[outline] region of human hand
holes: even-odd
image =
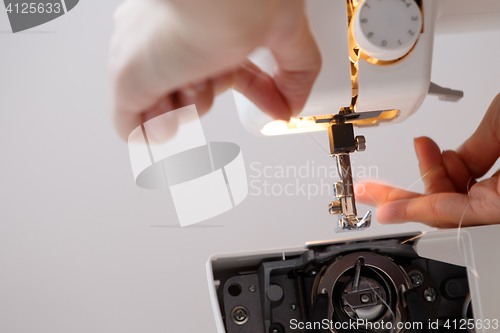
[[[245,95],[262,110],[274,118],[286,120],[300,112],[304,105],[321,66],[321,56],[309,29],[303,0],[259,0],[245,1],[223,0],[128,0],[115,11],[115,30],[112,38],[109,63],[113,90],[113,116],[116,127],[121,137],[126,140],[131,131],[146,121],[166,112],[188,105],[195,104],[200,115],[206,112],[212,104],[214,96],[231,87]],[[272,78],[245,58],[258,46],[268,46],[277,60],[277,67]],[[177,123],[175,118],[162,117],[166,122],[152,124],[155,139],[162,141],[175,134]]]
[[[425,185],[425,195],[375,183],[365,182],[357,185],[357,193],[363,193],[355,197],[359,202],[379,206],[377,213],[377,220],[384,224],[407,222],[422,222],[431,226],[441,228],[493,224],[500,223],[500,169],[490,178],[477,182],[476,179],[483,176],[493,165],[500,155],[500,93],[493,101],[477,130],[467,141],[455,151],[448,150],[441,152],[436,143],[429,138],[423,137],[415,139],[415,148],[423,181]]]

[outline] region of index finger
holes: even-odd
[[[364,182],[356,185],[355,190],[356,200],[361,203],[376,206],[382,205],[388,202],[398,200],[416,198],[422,196],[422,194],[417,193],[401,189],[386,185],[370,182]]]
[[[481,224],[478,218],[472,212],[472,207],[469,206],[469,198],[466,194],[452,193],[436,193],[415,198],[392,201],[380,207],[377,212],[377,220],[383,224],[388,224],[408,222],[421,222],[433,227],[444,228],[457,227],[462,223],[465,225],[477,225]]]

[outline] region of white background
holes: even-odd
[[[61,332],[216,332],[205,276],[205,263],[210,254],[302,245],[307,241],[344,237],[333,232],[335,221],[327,212],[328,196],[317,196],[309,200],[301,196],[250,196],[233,210],[191,228],[179,228],[169,191],[143,190],[134,184],[126,143],[119,140],[112,126],[109,109],[110,102],[107,75],[107,51],[112,28],[112,12],[120,1],[86,1],[79,3],[72,11],[56,20],[24,33],[11,34],[5,10],[0,11],[0,332]],[[352,156],[355,165],[377,166],[380,178],[406,188],[420,178],[413,148],[413,137],[425,135],[434,138],[444,150],[456,148],[475,130],[491,100],[500,90],[500,32],[477,34],[440,36],[436,38],[432,79],[439,85],[465,90],[465,98],[457,104],[441,102],[430,95],[415,115],[402,124],[356,131],[367,136],[367,151]],[[334,162],[308,134],[288,137],[258,138],[247,133],[239,122],[231,94],[227,93],[218,98],[211,112],[201,120],[208,141],[230,141],[240,145],[246,165],[256,161],[266,165],[303,165],[308,161],[331,166]],[[380,226],[375,222],[370,230],[356,235],[380,234],[429,229],[419,224]],[[325,147],[328,139],[324,133],[315,135]],[[418,182],[412,189],[422,191],[422,183]],[[359,213],[364,214],[369,207],[359,206]]]

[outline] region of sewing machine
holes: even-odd
[[[435,33],[459,32],[486,29],[498,25],[499,1],[440,0],[436,1],[402,1],[319,0],[306,2],[310,25],[321,52],[323,61],[322,68],[303,111],[289,122],[275,121],[259,109],[242,94],[235,92],[235,98],[241,122],[253,134],[270,136],[328,130],[331,156],[336,158],[341,181],[333,185],[336,198],[329,206],[330,213],[339,215],[339,230],[354,230],[369,227],[371,219],[371,212],[358,219],[356,208],[351,173],[350,153],[365,150],[366,142],[364,135],[355,136],[353,127],[377,126],[403,121],[416,112],[427,95],[436,95],[444,101],[458,101],[463,95],[462,91],[444,88],[431,82],[432,53]],[[276,64],[269,50],[262,48],[253,53],[249,58],[261,68],[271,74]]]
[[[500,225],[448,231],[442,230],[419,234],[395,235],[369,239],[356,239],[310,243],[303,248],[214,256],[207,263],[209,286],[219,332],[235,333],[240,332],[265,333],[304,332],[396,332],[467,331],[473,329],[477,332],[500,331],[498,320],[500,316],[494,305],[500,297],[498,285],[491,276],[494,269],[500,275],[499,268],[488,265],[484,259],[491,251],[483,244],[494,244],[500,231]],[[365,150],[367,140],[361,135],[355,135],[354,130],[367,126],[382,126],[403,121],[416,112],[427,95],[436,95],[443,101],[458,101],[463,95],[462,91],[442,87],[430,81],[434,34],[486,30],[500,25],[500,1],[432,0],[311,0],[306,2],[311,28],[322,54],[323,66],[303,111],[288,122],[272,120],[244,96],[235,91],[235,99],[241,121],[250,132],[266,136],[321,131],[328,133],[331,156],[336,158],[340,181],[334,184],[335,200],[329,204],[329,212],[338,216],[338,231],[360,230],[371,226],[371,211],[360,218],[357,214],[351,172],[350,153]],[[276,63],[268,49],[258,49],[249,58],[270,74]],[[305,324],[319,322],[325,325],[309,327]],[[410,326],[420,322],[422,327]],[[382,324],[391,323],[391,328]]]

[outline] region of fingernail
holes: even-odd
[[[194,86],[190,85],[184,88],[180,89],[180,93],[184,95],[184,96],[188,98],[192,98],[196,96],[198,93],[197,89]]]
[[[171,110],[167,102],[167,99],[165,98],[163,99],[162,100],[159,106],[159,107],[162,113],[164,113]]]
[[[356,185],[355,185],[354,189],[355,195],[360,196],[364,195],[366,191],[365,186],[362,184],[358,184]]]
[[[203,82],[194,83],[193,85],[197,91],[198,92],[200,93],[206,90],[207,85],[206,81],[201,81]]]
[[[416,153],[417,159],[420,160],[418,145],[417,140],[421,138],[419,136],[418,138],[414,138],[414,149]]]
[[[177,130],[178,124],[178,120],[176,114],[173,112],[167,112],[150,120],[144,124],[147,136],[150,144],[159,144],[163,143],[175,135]]]

